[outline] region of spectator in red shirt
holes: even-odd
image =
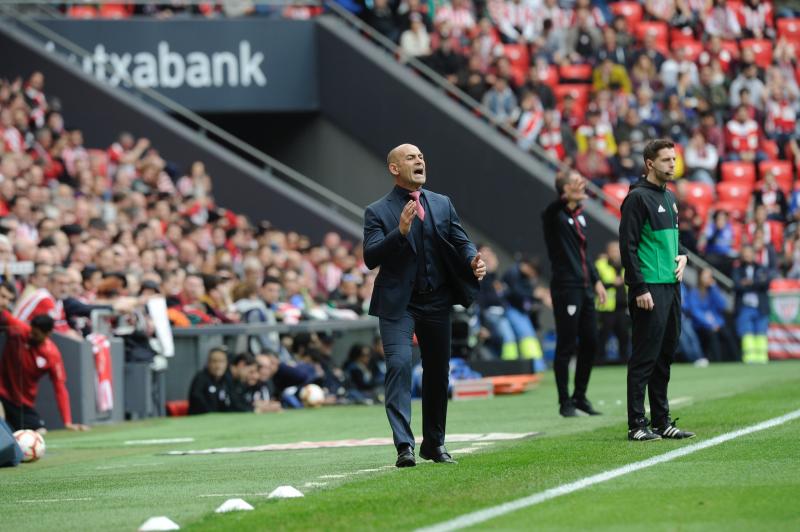
[[[744,105],[737,106],[735,117],[726,124],[726,132],[727,160],[733,160],[754,161],[758,162],[767,159],[766,155],[758,149],[761,135],[758,123],[749,116],[748,108]]]
[[[73,423],[72,419],[63,361],[59,350],[49,337],[54,325],[53,319],[47,315],[36,316],[29,325],[13,317],[9,311],[16,294],[14,286],[6,281],[0,284],[0,331],[5,332],[6,338],[3,356],[0,360],[0,397],[6,421],[14,430],[31,429],[46,433],[44,422],[34,408],[38,391],[38,382],[45,374],[49,374],[55,391],[56,399],[65,427],[69,430],[88,430],[87,426]]]

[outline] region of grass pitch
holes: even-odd
[[[800,362],[779,362],[765,366],[717,365],[704,369],[674,365],[670,391],[673,417],[680,417],[679,426],[699,433],[693,441],[626,442],[625,368],[599,368],[593,373],[589,396],[604,416],[563,419],[558,416],[552,375],[547,374],[538,389],[519,396],[450,403],[447,433],[542,432],[538,437],[481,445],[454,442],[448,446],[460,463],[456,467],[421,463],[415,469],[393,469],[394,451],[390,446],[320,449],[184,456],[164,455],[167,451],[390,436],[382,407],[340,407],[262,415],[233,414],[144,421],[94,429],[85,434],[54,432],[47,435],[47,456],[38,462],[0,471],[0,530],[135,530],[150,516],[165,515],[189,530],[405,530],[430,525],[593,475],[800,409]],[[772,429],[747,436],[482,523],[477,528],[513,529],[702,530],[800,530],[800,419]],[[231,497],[242,497],[256,507],[255,511],[216,515],[213,509]],[[306,498],[276,501],[265,498],[275,487],[289,484],[305,492]],[[152,445],[125,444],[134,440],[193,438],[193,442]],[[414,406],[414,427],[421,433],[419,405]]]

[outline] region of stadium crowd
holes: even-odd
[[[649,137],[668,136],[679,142],[681,237],[686,245],[736,281],[736,305],[728,310],[708,270],[685,296],[684,358],[700,363],[727,359],[757,361],[766,357],[767,286],[778,275],[800,280],[800,194],[794,178],[800,155],[796,137],[799,26],[792,12],[774,10],[771,2],[728,2],[692,0],[632,2],[515,0],[433,2],[377,0],[346,6],[488,108],[496,120],[515,130],[515,141],[526,151],[534,146],[579,172],[607,192],[610,211],[642,172],[641,150]],[[214,203],[212,180],[199,160],[185,168],[164,158],[148,139],[123,133],[103,147],[84,147],[82,132],[67,125],[58,102],[47,98],[41,73],[0,83],[0,262],[20,293],[14,313],[28,320],[43,310],[54,316],[56,331],[77,336],[90,333],[86,310],[98,305],[115,311],[129,360],[147,360],[158,353],[144,301],[154,294],[166,296],[169,320],[176,327],[245,322],[296,322],[302,319],[353,318],[365,313],[375,275],[364,266],[360,247],[331,232],[320,243],[263,222],[257,224]],[[549,305],[549,293],[540,283],[536,258],[522,258],[501,273],[491,248],[482,247],[490,268],[475,315],[473,331],[485,356],[532,359],[537,370],[545,368],[536,311]],[[353,383],[360,378],[333,366],[325,338],[260,335],[250,342],[249,353],[228,355],[229,377],[247,384],[250,408],[265,408],[276,395],[274,374],[292,373],[277,393],[310,380],[323,382],[333,400],[368,401],[379,399],[379,376],[365,395]],[[601,310],[601,339],[616,338],[616,359],[624,361],[628,350],[623,287],[614,242],[598,260],[608,273],[607,288],[618,289]],[[70,16],[81,17],[73,8],[92,7],[98,17],[112,5],[121,6],[120,16],[179,14],[188,9],[206,15],[237,15],[222,3],[187,6],[179,2],[161,6],[117,4],[67,6]],[[353,352],[348,366],[378,367],[381,355],[360,347]],[[32,273],[12,276],[14,262],[34,264]],[[604,341],[598,359],[607,358]]]

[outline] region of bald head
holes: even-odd
[[[387,156],[387,166],[400,160],[406,150],[411,149],[419,151],[417,147],[411,144],[402,144],[397,146],[390,151]]]
[[[423,155],[419,148],[411,144],[401,144],[390,151],[387,156],[387,164],[389,171],[395,179],[396,184],[404,188],[411,190],[416,190],[420,188],[425,184],[426,178],[426,166]]]

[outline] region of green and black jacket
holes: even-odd
[[[673,284],[677,282],[674,271],[677,266],[676,257],[687,252],[679,242],[678,212],[676,199],[670,191],[642,179],[631,186],[621,208],[622,216],[619,229],[622,262],[625,270],[625,282],[629,288],[629,297],[636,297],[649,291],[647,284]]]

